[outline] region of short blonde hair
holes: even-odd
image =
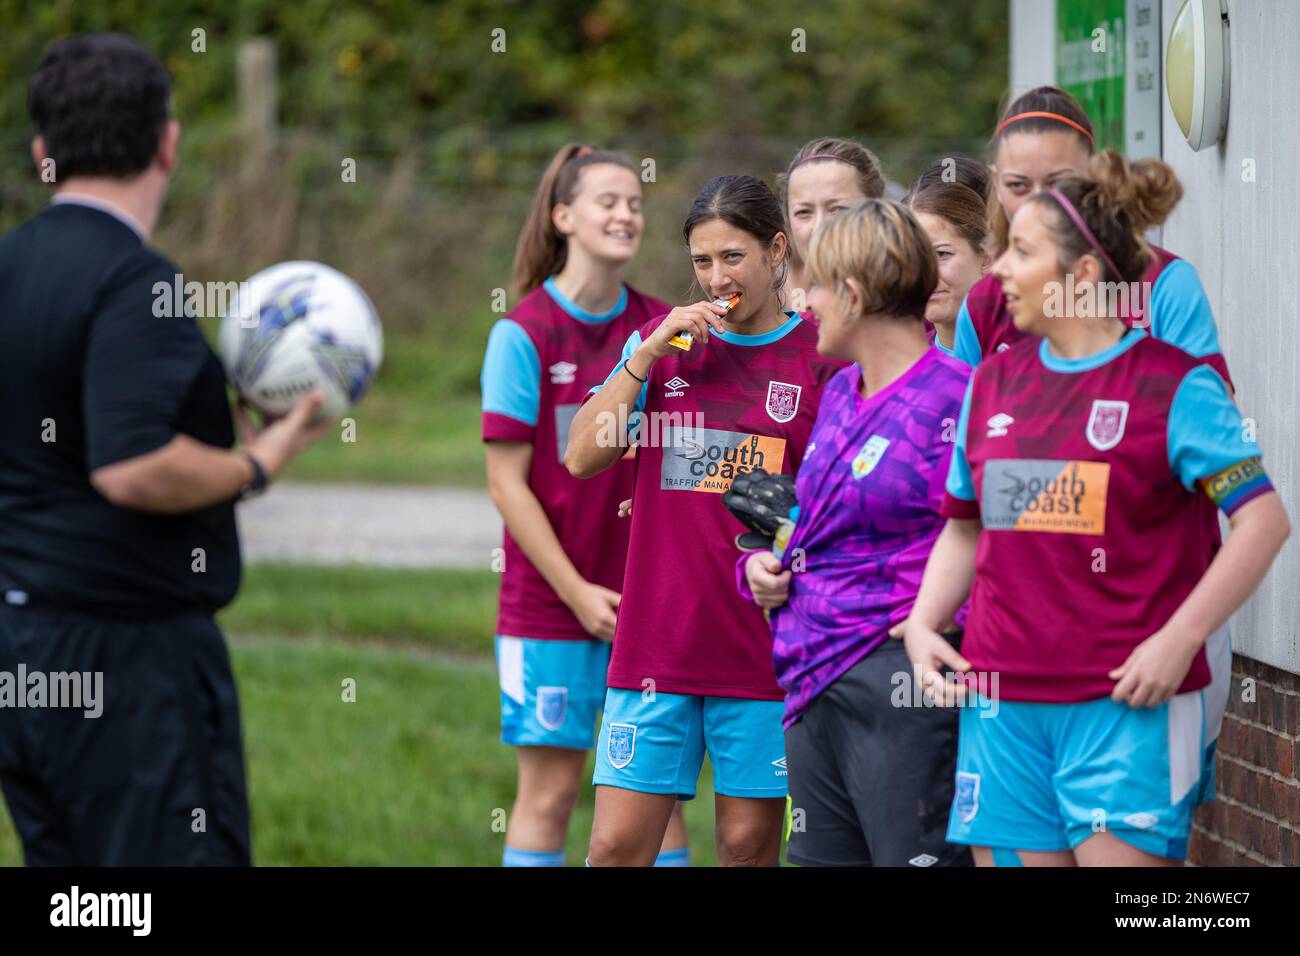
[[[816,230],[810,244],[808,265],[813,281],[843,298],[846,293],[846,280],[853,279],[864,292],[863,314],[884,314],[923,318],[930,295],[938,284],[938,263],[930,241],[910,210],[896,202],[880,199],[872,199],[830,217]]]

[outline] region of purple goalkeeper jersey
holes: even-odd
[[[940,512],[948,466],[971,368],[932,347],[901,377],[866,400],[861,397],[861,369],[856,363],[838,372],[827,384],[796,483],[800,514],[783,559],[783,569],[803,566],[792,574],[788,603],[772,614],[774,666],[778,682],[786,694],[785,727],[792,725],[819,694],[887,639],[889,629],[909,616],[919,589],[926,561],[945,521]],[[741,560],[737,565],[738,588],[749,597]]]

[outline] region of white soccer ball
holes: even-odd
[[[327,265],[309,261],[292,261],[269,267],[244,282],[220,325],[218,346],[228,377],[242,397],[268,415],[282,415],[311,390],[320,389],[326,397],[320,416],[338,418],[361,398],[379,368],[383,350],[382,327],[369,297],[353,280]]]

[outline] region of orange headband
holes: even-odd
[[[1069,118],[1056,113],[1041,111],[1031,111],[1017,114],[1002,121],[996,129],[994,134],[995,138],[1010,124],[1023,119],[1032,118],[1046,118],[1058,121],[1072,127],[1086,137],[1093,146],[1095,146],[1095,139],[1092,133],[1079,123]]]

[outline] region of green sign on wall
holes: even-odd
[[[1099,148],[1115,148],[1132,158],[1159,157],[1161,149],[1160,21],[1159,0],[1057,0],[1056,37],[1056,83],[1079,100],[1091,119]]]
[[[1056,55],[1057,84],[1081,102],[1091,119],[1099,148],[1125,149],[1125,0],[1057,0]]]

